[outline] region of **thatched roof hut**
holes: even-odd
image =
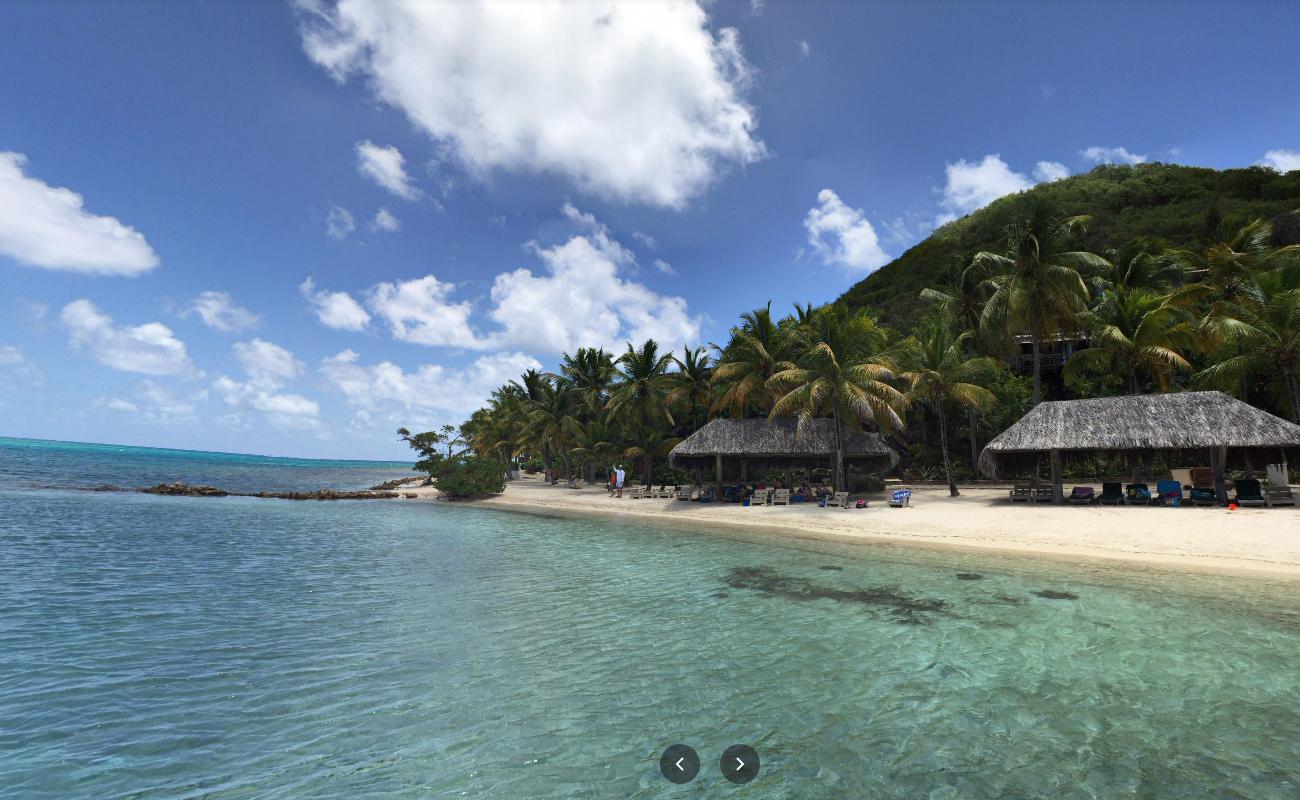
[[[1258,465],[1289,453],[1293,459],[1300,451],[1300,427],[1218,391],[1205,391],[1042,402],[986,446],[979,459],[980,471],[995,478],[1000,471],[1033,466],[1044,454],[1052,458],[1054,471],[1059,471],[1059,462],[1102,454],[1123,454],[1137,451],[1156,452],[1193,463],[1208,461],[1217,469],[1216,482],[1220,481],[1226,458],[1252,458]]]
[[[679,467],[713,467],[718,458],[745,459],[748,463],[787,466],[792,463],[807,464],[812,462],[829,464],[834,458],[834,428],[832,419],[820,418],[805,420],[801,423],[795,418],[767,418],[733,419],[717,418],[681,441],[669,454],[669,463]],[[896,464],[899,456],[877,434],[851,431],[841,426],[841,439],[844,461],[879,468]]]

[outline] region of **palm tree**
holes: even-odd
[[[1172,374],[1176,372],[1190,372],[1191,366],[1183,354],[1196,345],[1196,328],[1189,313],[1166,298],[1146,289],[1121,286],[1105,291],[1094,309],[1081,315],[1079,319],[1089,335],[1089,348],[1074,352],[1065,365],[1064,374],[1066,382],[1075,383],[1088,374],[1110,374],[1124,378],[1128,394],[1141,393],[1141,375],[1147,375],[1161,392],[1168,391]]]
[[[550,453],[559,453],[564,465],[566,478],[573,479],[568,452],[580,434],[580,425],[574,414],[579,398],[568,381],[554,376],[545,376],[536,386],[536,394],[528,400],[526,434],[534,442],[542,446],[549,471]],[[550,481],[555,482],[554,471]]]
[[[1236,352],[1193,376],[1197,384],[1233,392],[1253,378],[1276,376],[1280,381],[1279,393],[1284,405],[1289,405],[1292,419],[1300,424],[1300,289],[1280,270],[1263,275],[1258,281],[1259,302],[1244,302],[1222,305],[1209,320],[1219,352]]]
[[[977,352],[987,351],[987,343],[980,343],[980,320],[987,293],[977,270],[968,264],[963,265],[959,258],[953,265],[952,289],[948,292],[925,287],[920,293],[921,299],[935,304],[938,312],[944,319],[954,321],[960,332],[971,334],[963,338],[963,347],[967,358],[973,358]],[[979,451],[977,435],[978,408],[971,406],[967,408],[968,439],[972,469],[976,468]]]
[[[886,352],[887,334],[865,311],[849,312],[829,305],[817,311],[798,337],[798,359],[769,378],[768,386],[777,396],[769,417],[797,415],[801,421],[824,415],[831,416],[835,433],[834,484],[837,490],[844,486],[841,420],[847,418],[857,423],[866,422],[886,431],[905,427],[897,411],[906,404],[906,397],[889,382],[894,379],[893,364]]]
[[[1084,251],[1070,249],[1087,221],[1086,217],[1071,217],[1058,222],[1049,221],[1039,209],[1028,219],[1008,227],[1006,248],[1003,253],[981,252],[974,256],[971,266],[990,275],[986,282],[990,295],[981,315],[981,329],[987,334],[1010,344],[1018,334],[1027,333],[1030,338],[1033,361],[1033,405],[1041,401],[1041,367],[1039,353],[1041,342],[1073,328],[1076,315],[1087,306],[1088,293],[1083,277],[1084,273],[1109,269],[1110,265],[1100,256]]]
[[[712,381],[712,361],[704,348],[694,348],[684,347],[682,357],[673,359],[677,366],[677,371],[671,374],[672,389],[667,396],[668,402],[674,404],[686,402],[690,411],[689,416],[693,427],[700,422],[698,411],[702,408],[706,413],[711,404],[714,391]]]
[[[642,481],[644,485],[649,486],[653,481],[653,465],[656,458],[665,457],[680,440],[669,432],[659,429],[642,427],[637,435],[634,435],[634,443],[624,450],[623,455],[629,458],[644,458],[643,466]]]
[[[752,405],[765,414],[771,409],[775,397],[767,384],[772,376],[791,366],[789,352],[790,330],[784,330],[772,321],[770,302],[765,307],[742,314],[742,325],[731,329],[731,338],[726,347],[721,348],[717,366],[713,374],[713,382],[722,389],[710,410],[715,413],[724,411],[737,418],[743,417],[747,408]]]
[[[616,380],[607,403],[607,411],[611,414],[627,413],[633,423],[652,424],[658,420],[664,420],[670,426],[674,424],[666,399],[672,379],[667,370],[674,360],[671,354],[659,355],[658,344],[652,339],[647,339],[639,349],[628,343],[626,352],[616,361]]]
[[[616,373],[611,354],[600,348],[591,348],[579,347],[575,355],[564,354],[561,366],[561,374],[570,381],[575,391],[591,412],[598,412],[607,401],[610,388],[613,383]]]
[[[969,331],[955,336],[945,316],[935,316],[923,324],[915,337],[909,340],[903,352],[901,378],[908,384],[908,399],[936,412],[938,417],[941,449],[946,479],[952,497],[960,495],[953,477],[947,441],[946,406],[949,402],[968,409],[985,411],[996,401],[993,393],[972,381],[990,375],[997,369],[996,361],[985,357],[970,357],[965,343],[972,335]]]

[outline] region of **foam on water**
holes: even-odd
[[[1293,798],[1300,792],[1300,607],[1293,584],[1124,571],[875,546],[844,546],[606,520],[566,520],[456,506],[409,503],[316,503],[57,492],[0,492],[0,786],[6,796],[41,798],[540,797],[1039,798]],[[693,783],[679,788],[658,776],[658,753],[677,741],[696,747],[705,766]],[[723,781],[716,760],[731,743],[751,743],[764,759],[757,781],[741,788]]]

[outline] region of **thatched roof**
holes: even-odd
[[[1029,461],[1054,449],[1064,456],[1107,452],[1144,451],[1193,452],[1222,447],[1234,451],[1255,451],[1265,458],[1278,456],[1281,450],[1300,449],[1300,426],[1219,392],[1203,391],[1042,402],[986,446],[980,457],[980,470],[994,476],[1000,466]]]
[[[776,418],[726,419],[718,417],[680,442],[670,453],[669,460],[675,464],[695,460],[711,459],[718,454],[728,458],[744,457],[755,461],[790,459],[798,460],[831,459],[834,452],[834,435],[833,420],[826,418],[809,419],[800,424],[796,418]],[[898,460],[897,453],[874,433],[855,432],[842,427],[840,434],[845,461],[872,461],[893,466]]]

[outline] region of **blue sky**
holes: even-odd
[[[479,4],[469,3],[8,3],[0,5],[0,421],[0,434],[291,455],[366,458],[404,455],[391,430],[461,421],[493,388],[528,366],[553,367],[560,351],[652,335],[670,347],[719,341],[739,313],[773,299],[775,308],[829,300],[946,221],[1008,193],[1107,161],[1155,160],[1218,167],[1260,164],[1300,169],[1300,66],[1280,32],[1300,29],[1298,4],[768,3]]]

